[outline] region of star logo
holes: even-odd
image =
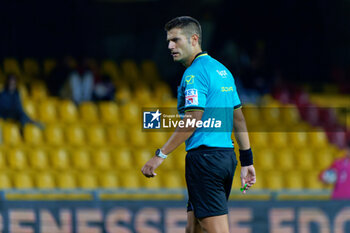
[[[151,121],[152,122],[155,120],[159,121],[159,116],[161,116],[161,113],[159,113],[159,109],[157,109],[157,110],[155,113],[151,113],[151,114],[153,117]]]

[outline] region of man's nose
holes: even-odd
[[[168,45],[168,49],[170,49],[171,50],[175,48],[175,43],[171,41],[170,41]]]

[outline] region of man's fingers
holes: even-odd
[[[256,177],[254,176],[255,177],[250,177],[248,182],[252,184],[256,183]]]
[[[152,173],[151,173],[149,168],[146,164],[145,166],[143,166],[141,170],[144,176],[149,177],[147,178],[151,177]]]
[[[144,167],[142,170],[142,173],[148,178],[150,178],[156,176],[157,174],[152,171],[154,170],[150,167],[146,167],[148,166]]]
[[[245,179],[243,178],[241,178],[241,187],[244,188],[245,184]]]

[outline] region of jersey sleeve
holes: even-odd
[[[183,80],[184,89],[185,107],[185,111],[198,110],[204,110],[206,104],[208,89],[208,80],[202,73],[198,72],[193,72],[189,71],[184,75]]]

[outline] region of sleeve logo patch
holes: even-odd
[[[194,77],[196,76],[192,75],[189,75],[185,77],[185,81],[187,84],[187,85],[195,83],[194,82]]]
[[[226,70],[220,70],[222,71],[216,70],[217,73],[223,78],[227,78],[228,74],[227,74]]]
[[[189,90],[185,90],[185,107],[189,106],[198,105],[198,93],[197,89],[187,89]]]

